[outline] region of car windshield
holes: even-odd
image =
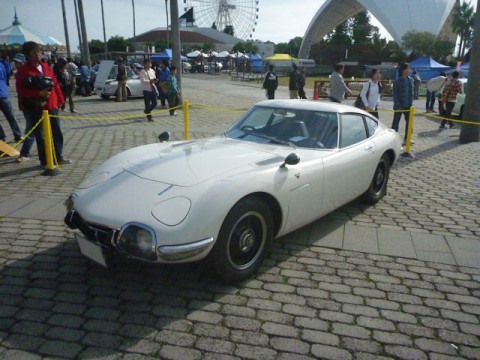
[[[332,149],[337,148],[338,142],[338,113],[298,109],[279,108],[266,106],[255,106],[241,118],[226,132],[226,137],[260,143],[264,143],[292,145],[298,147],[320,149]]]

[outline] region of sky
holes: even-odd
[[[253,38],[265,41],[271,40],[275,43],[286,42],[297,36],[303,37],[311,20],[325,0],[302,0],[301,2],[289,0],[260,0],[257,26]],[[61,0],[0,0],[2,10],[0,14],[0,30],[12,25],[14,15],[14,7],[22,25],[38,32],[49,35],[65,44],[65,37],[61,4]],[[133,37],[133,21],[132,0],[103,0],[105,17],[106,38],[117,35],[127,38]],[[134,0],[135,8],[135,31],[137,36],[156,27],[165,27],[167,23],[165,1],[161,0]],[[88,40],[97,39],[103,41],[103,32],[100,0],[83,0],[84,10]],[[65,0],[69,38],[72,51],[76,51],[79,43],[74,11],[73,0]],[[179,6],[179,15],[183,14],[183,0],[178,0]],[[236,0],[242,3],[255,3],[255,0]],[[382,29],[382,35],[388,39],[392,39],[386,31]],[[375,25],[380,27],[379,22],[372,21]]]

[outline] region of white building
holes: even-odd
[[[362,11],[367,10],[383,25],[397,43],[401,43],[403,35],[409,31],[426,31],[454,42],[456,37],[451,30],[451,15],[453,7],[458,0],[326,0],[314,16],[309,25],[304,36],[299,53],[299,58],[307,58],[312,44],[318,42],[338,25]]]

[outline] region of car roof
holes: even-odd
[[[356,112],[364,114],[369,114],[362,110],[349,105],[331,102],[321,101],[315,101],[300,99],[289,99],[285,100],[268,100],[262,101],[256,104],[257,106],[283,108],[303,110],[312,111],[320,111],[342,113],[347,113]]]

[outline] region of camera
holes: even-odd
[[[26,77],[23,81],[23,86],[24,84],[25,88],[39,90],[46,90],[44,89],[52,90],[54,87],[54,83],[51,77],[47,77],[39,75],[32,75],[34,76],[30,76]]]

